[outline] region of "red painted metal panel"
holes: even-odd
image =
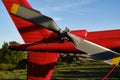
[[[99,39],[103,38],[101,39],[108,38],[120,38],[120,29],[115,29],[117,30],[108,30],[98,31],[88,32],[87,37],[87,39],[92,39],[90,40]]]
[[[10,48],[14,50],[26,51],[30,51],[43,52],[53,52],[66,53],[79,53],[82,51],[77,50],[71,42],[66,42],[60,43],[56,42],[58,43],[52,43],[40,44],[36,43],[38,44],[31,44],[33,43],[29,44],[23,44],[11,45],[11,47]]]
[[[55,54],[44,52],[45,53],[40,52],[29,52],[28,59],[28,72],[27,79],[30,80],[49,80],[51,75],[53,71],[53,68],[58,58],[59,54],[55,53],[57,54]],[[14,16],[10,14],[11,17],[16,26],[16,27],[21,35],[22,38],[24,39],[25,43],[37,42],[42,40],[46,38],[46,36],[47,38],[50,33],[51,35],[51,32],[41,27],[39,27],[36,25],[24,20]],[[8,11],[9,12],[11,8],[13,3],[21,4],[31,8],[30,4],[26,1],[28,0],[2,0],[5,6]]]
[[[86,38],[87,39],[95,43],[108,48],[111,49],[120,48],[120,29],[116,29],[118,30],[112,30],[98,31],[92,32],[88,32],[88,34]]]

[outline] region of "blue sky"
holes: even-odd
[[[114,29],[120,29],[120,0],[28,0],[29,2],[33,7],[34,8],[40,11],[44,14],[51,17],[55,20],[59,27],[60,27],[63,29],[67,26],[68,28],[72,30],[81,29],[85,29],[89,31],[109,30]],[[4,41],[7,42],[12,41],[16,41],[20,43],[24,43],[19,34],[8,14],[6,10],[5,9],[4,4],[3,6],[2,1],[0,1],[0,37],[0,48]]]

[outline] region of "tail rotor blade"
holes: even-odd
[[[73,42],[74,45],[77,49],[87,53],[92,57],[98,60],[100,60],[109,64],[113,64],[118,65],[120,61],[120,54],[109,49],[94,43],[87,40],[81,38],[77,36],[70,33],[68,33],[69,37],[70,37],[72,42]]]
[[[31,22],[46,28],[54,32],[59,32],[61,30],[57,25],[52,18],[46,16],[41,14],[40,12],[34,9],[29,8],[25,6],[17,4],[13,4],[13,5],[11,9],[10,13],[24,19]]]

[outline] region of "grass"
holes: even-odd
[[[62,61],[61,65],[56,65],[54,69],[54,72],[52,76],[51,80],[101,80],[102,77],[110,70],[112,66],[102,63],[98,62],[87,62],[77,63],[67,64],[63,62]],[[3,79],[10,80],[26,80],[27,74],[26,69],[17,70],[13,68],[15,68],[15,65],[11,64],[0,64],[0,80],[5,80]],[[111,74],[107,80],[120,80],[120,66],[118,66],[116,70]]]
[[[52,79],[50,80],[101,80],[105,75],[112,67],[112,66],[99,62],[87,62],[83,63],[79,63],[75,64],[75,63],[67,65],[68,64],[64,65],[56,66],[55,69],[54,74],[53,72]],[[111,74],[107,80],[120,80],[120,66],[118,67],[117,68],[112,74]]]
[[[14,69],[16,65],[10,64],[0,64],[0,80],[5,80],[3,79],[8,80],[17,80],[21,79],[19,80],[24,79],[25,80],[26,78],[27,72],[26,74],[26,69],[20,70],[14,70]]]
[[[12,71],[0,71],[0,80],[6,79],[9,80],[17,80],[21,79],[25,80],[26,78],[26,73],[27,75],[26,70],[14,70]]]

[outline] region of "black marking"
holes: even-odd
[[[104,52],[98,53],[91,55],[92,57],[97,59],[100,60],[106,60],[113,59],[115,57],[115,53],[114,53],[110,51],[106,51]]]

